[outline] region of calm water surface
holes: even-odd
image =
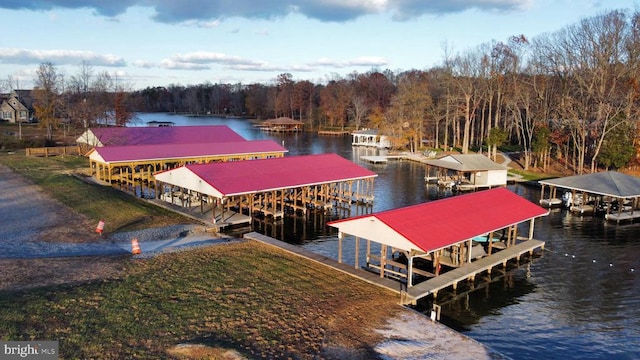
[[[459,290],[456,296],[439,296],[442,307],[442,322],[514,359],[640,359],[640,223],[617,225],[605,223],[599,218],[575,216],[565,211],[555,210],[546,217],[536,220],[535,237],[547,242],[543,256],[504,275],[494,273],[491,283],[474,291]],[[271,134],[258,131],[247,120],[158,114],[140,114],[140,121],[174,121],[177,126],[226,124],[248,140],[271,139],[284,145],[291,155],[336,153],[376,172],[374,212],[411,205],[447,196],[428,186],[421,180],[424,175],[423,166],[410,162],[392,162],[382,165],[367,164],[359,160],[360,155],[374,155],[376,150],[351,147],[349,137],[319,137],[314,134]],[[286,218],[283,226],[266,223],[253,224],[254,230],[303,246],[311,250],[336,258],[337,242],[334,231],[323,225],[331,218],[316,215],[308,221]],[[513,191],[537,203],[539,196],[539,189],[517,185],[508,187]],[[420,303],[418,309],[430,309],[431,303]],[[455,214],[436,214],[440,216],[455,216]]]

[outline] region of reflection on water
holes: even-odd
[[[546,241],[545,254],[527,265],[504,274],[492,273],[492,282],[471,292],[459,287],[456,297],[443,307],[443,322],[462,331],[467,335],[515,359],[640,359],[640,223],[617,225],[606,223],[599,218],[577,216],[562,210],[554,210],[547,216],[535,221],[535,237]],[[374,212],[430,201],[450,195],[423,183],[424,167],[415,163],[392,161],[385,164],[370,164],[360,161],[360,155],[376,155],[376,150],[350,147],[350,137],[319,137],[312,133],[270,134],[254,129],[248,121],[239,119],[201,118],[188,118],[180,116],[142,114],[142,119],[174,122],[179,125],[226,124],[248,140],[269,139],[285,144],[290,156],[331,152],[336,153],[376,172]],[[306,222],[303,217],[287,218],[280,223],[254,222],[253,230],[303,246],[310,250],[335,258],[337,251],[337,240],[332,229],[324,225],[333,217],[321,214],[311,214]],[[508,186],[512,191],[536,203],[539,198],[539,189],[525,186]],[[354,263],[355,249],[346,248],[343,255],[347,263]],[[455,214],[434,214],[434,216],[455,216]],[[358,254],[364,254],[365,241]],[[429,303],[420,305],[425,309],[430,309]],[[448,300],[442,294],[441,301]]]

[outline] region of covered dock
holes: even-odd
[[[353,146],[363,146],[381,148],[390,148],[391,144],[387,136],[380,134],[378,130],[374,129],[362,129],[351,133]]]
[[[153,174],[157,172],[174,168],[188,164],[198,164],[214,162],[222,162],[283,157],[287,150],[275,142],[268,140],[249,141],[214,143],[180,144],[164,144],[117,146],[96,147],[89,151],[88,156],[90,164],[90,175],[99,180],[108,184],[116,184],[126,189],[135,190],[138,186],[142,195],[144,186],[149,190],[153,189],[155,180]]]
[[[155,179],[158,183],[157,198],[192,209],[198,209],[203,213],[211,211],[211,220],[220,227],[229,226],[223,220],[233,214],[244,216],[244,222],[249,223],[253,217],[262,217],[281,218],[289,213],[300,213],[305,214],[310,210],[326,211],[339,209],[349,214],[353,205],[362,205],[370,208],[373,201],[374,180],[377,174],[335,154],[321,154],[315,155],[287,157],[220,163],[198,164],[190,164],[155,174]]]
[[[533,234],[535,219],[548,214],[547,210],[513,193],[505,188],[497,188],[439,200],[402,208],[330,222],[328,225],[338,229],[338,262],[342,264],[343,242],[352,239],[355,245],[354,269],[360,269],[358,249],[362,240],[366,241],[366,262],[364,269],[378,274],[380,278],[391,278],[406,284],[406,290],[403,294],[403,303],[412,303],[430,294],[436,296],[438,291],[449,286],[456,287],[458,282],[467,279],[473,279],[479,273],[485,271],[490,272],[494,266],[507,263],[510,259],[519,259],[522,254],[531,253],[538,248],[543,248],[544,242],[533,239]],[[372,242],[380,245],[380,254],[374,254],[370,251]],[[518,236],[519,227],[525,226],[528,221],[529,226],[524,236]]]
[[[118,146],[145,145],[182,144],[237,142],[248,141],[226,125],[212,125],[210,126],[188,126],[132,127],[100,127],[88,129],[76,139],[77,144],[90,148],[95,147]]]
[[[465,191],[499,187],[503,187],[507,185],[507,168],[505,165],[497,164],[484,155],[480,154],[452,154],[436,159],[429,159],[422,161],[426,164],[425,175],[425,182],[435,182],[440,186],[459,191]]]
[[[304,123],[301,121],[295,120],[288,117],[278,117],[280,118],[270,119],[266,120],[256,126],[262,131],[277,132],[299,132],[304,130]]]
[[[640,217],[640,211],[638,211],[640,204],[640,178],[614,171],[604,172],[537,181],[541,186],[540,204],[546,206],[560,203],[573,212],[581,214],[604,214],[604,219],[618,223],[622,221],[632,221]],[[564,190],[562,199],[558,198],[558,189]]]

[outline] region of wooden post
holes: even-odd
[[[214,199],[212,202],[212,222],[215,224],[217,222],[216,217],[216,209],[218,200],[219,199],[215,198]]]
[[[370,263],[370,258],[371,244],[371,240],[367,239],[366,252],[366,264],[367,268],[369,267]]]
[[[407,271],[407,286],[408,288],[412,287],[412,283],[413,265],[413,256],[408,256]]]
[[[381,245],[380,260],[380,277],[383,278],[384,276],[386,264],[387,246],[385,245]]]
[[[530,220],[529,233],[528,238],[529,240],[533,239],[534,226],[535,218],[533,218]]]
[[[493,242],[493,237],[494,233],[492,232],[490,232],[488,238],[488,243],[489,241],[488,248],[488,255],[490,255],[492,254]]]
[[[343,233],[340,231],[338,234],[339,245],[338,250],[338,262],[341,263],[342,263],[342,255],[343,237]]]
[[[356,236],[355,239],[355,269],[358,269],[359,267],[359,237]]]

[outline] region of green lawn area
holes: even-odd
[[[115,277],[77,283],[66,280],[64,285],[43,286],[30,290],[0,290],[0,339],[16,341],[39,340],[59,340],[60,359],[113,358],[176,358],[167,352],[180,343],[195,343],[209,345],[219,354],[232,348],[251,359],[312,359],[321,358],[322,348],[341,348],[348,352],[357,352],[362,359],[373,358],[371,347],[380,339],[372,330],[402,308],[397,305],[397,296],[328,268],[253,241],[235,240],[228,243],[160,255],[146,259],[133,259],[128,256],[111,258],[121,272]],[[76,211],[95,220],[102,219],[120,229],[157,226],[186,222],[185,218],[148,204],[116,189],[85,182],[70,174],[88,166],[87,159],[75,156],[36,158],[15,154],[0,154],[0,161],[40,186],[44,192]],[[29,260],[21,260],[25,265],[28,272]]]
[[[13,154],[0,154],[0,164],[4,164],[39,185],[46,194],[96,222],[103,220],[107,223],[111,231],[122,231],[176,224],[189,223],[193,221],[180,215],[152,205],[114,188],[88,183],[72,175],[75,172],[88,171],[89,162],[87,158],[76,156],[30,157],[17,153]]]
[[[157,256],[148,260],[123,261],[127,275],[120,279],[42,288],[26,292],[0,292],[0,339],[16,341],[41,340],[59,340],[61,358],[71,359],[104,358],[164,358],[171,347],[183,343],[197,343],[219,348],[234,348],[250,358],[314,358],[328,342],[342,342],[346,336],[348,346],[365,347],[367,323],[382,321],[398,307],[394,295],[327,268],[253,241],[240,241],[216,246]]]

